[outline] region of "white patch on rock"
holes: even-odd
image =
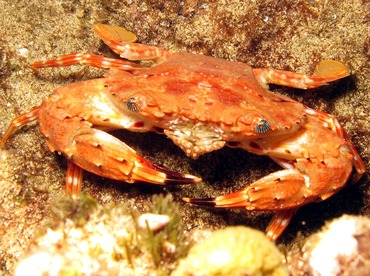
[[[329,226],[328,230],[322,233],[322,237],[316,246],[311,252],[309,262],[314,276],[335,275],[340,275],[340,271],[339,256],[350,256],[357,253],[357,242],[353,235],[356,233],[356,223],[354,219],[342,219],[334,222]]]

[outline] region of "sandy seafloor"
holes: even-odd
[[[4,132],[13,117],[37,105],[57,87],[70,83],[101,76],[104,72],[82,66],[63,69],[45,69],[36,74],[28,67],[29,62],[75,52],[88,52],[114,56],[91,31],[93,25],[101,22],[125,27],[135,33],[142,43],[160,46],[172,51],[184,51],[244,62],[254,67],[270,67],[302,72],[313,72],[315,64],[322,59],[338,59],[351,68],[352,76],[326,87],[309,91],[302,91],[286,88],[273,88],[309,106],[335,115],[349,134],[366,165],[370,168],[370,145],[369,32],[370,5],[368,0],[340,1],[336,0],[260,1],[198,1],[194,0],[182,1],[121,0],[99,1],[90,0],[80,1],[0,1],[0,133]],[[280,168],[268,158],[255,156],[241,150],[226,148],[203,156],[196,160],[190,160],[166,137],[153,134],[123,134],[125,141],[152,161],[162,166],[202,177],[204,181],[196,185],[171,188],[159,188],[146,185],[129,185],[112,181],[86,173],[82,190],[104,204],[111,202],[127,202],[139,210],[154,193],[171,193],[180,204],[180,210],[187,228],[216,229],[231,225],[246,225],[262,230],[266,227],[272,214],[268,213],[222,210],[191,206],[181,202],[181,197],[207,197],[230,193]],[[64,181],[66,162],[49,151],[36,123],[24,127],[10,138],[5,148],[0,151],[0,274],[11,274],[17,261],[25,251],[39,230],[50,218],[49,206],[56,199],[64,196]],[[302,207],[277,243],[287,251],[302,243],[306,237],[318,230],[328,221],[345,213],[370,216],[369,172],[355,185],[344,189],[324,202]]]

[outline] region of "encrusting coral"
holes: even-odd
[[[207,239],[191,248],[187,257],[181,261],[178,267],[171,275],[174,276],[190,276],[195,275],[199,276],[246,275],[262,275],[279,276],[288,275],[288,271],[285,265],[283,255],[277,248],[274,243],[267,239],[262,232],[246,227],[239,226],[235,227],[228,227],[222,230],[217,230]]]

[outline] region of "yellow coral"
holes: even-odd
[[[188,256],[182,260],[177,268],[172,274],[172,276],[195,276],[208,275],[212,276],[233,275],[272,275],[277,276],[288,275],[288,271],[284,263],[284,258],[273,242],[267,239],[262,232],[246,227],[239,226],[237,227],[229,227],[225,229],[216,231],[205,241],[196,245],[190,249]]]

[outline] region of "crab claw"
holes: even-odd
[[[134,150],[123,142],[109,134],[98,129],[90,128],[88,123],[84,121],[80,122],[77,118],[71,118],[68,124],[64,122],[60,122],[58,128],[48,129],[44,132],[51,137],[58,131],[73,137],[72,142],[55,144],[53,139],[47,139],[48,146],[54,151],[60,151],[69,159],[70,163],[82,169],[101,176],[120,181],[124,181],[128,183],[143,182],[162,185],[173,184],[185,184],[199,182],[201,179],[192,175],[175,172],[155,165],[141,156]],[[67,170],[67,192],[72,190],[72,195],[76,195],[80,189],[81,181],[77,179],[73,180],[73,175],[80,177],[78,173],[69,175]],[[76,123],[76,129],[73,131],[73,123]],[[66,133],[67,127],[72,133]],[[77,184],[69,185],[68,181]],[[69,188],[69,186],[76,186],[76,188]],[[57,133],[58,138],[62,133]]]
[[[236,208],[245,207],[245,199],[239,191],[235,193],[231,194],[214,198],[195,199],[189,198],[183,198],[184,201],[193,204],[205,206],[219,207],[223,207]],[[274,241],[279,238],[288,225],[298,208],[291,208],[289,209],[277,211],[272,219],[266,229],[266,235],[270,240]]]
[[[203,179],[189,174],[183,174],[178,172],[172,171],[154,164],[141,157],[140,163],[134,177],[136,181],[140,181],[149,182],[153,184],[170,184],[174,185],[179,184],[189,184],[199,182]]]
[[[119,175],[112,174],[110,178],[121,180],[131,183],[139,181],[162,185],[171,184],[188,184],[201,181],[200,178],[187,174],[183,174],[171,171],[155,165],[138,155],[132,165],[131,171],[123,171],[123,166]],[[78,197],[82,185],[83,169],[73,161],[69,161],[66,176],[66,192],[67,196]],[[97,172],[93,165],[83,168],[87,170],[102,175],[103,171]],[[110,172],[108,173],[117,172],[113,167],[108,170],[104,170],[104,173]],[[76,159],[79,164],[81,160]],[[87,165],[84,162],[83,165]]]
[[[245,200],[244,196],[241,195],[241,193],[235,193],[227,195],[213,198],[207,198],[197,199],[184,197],[183,199],[185,202],[197,205],[206,206],[216,207],[231,208],[236,208],[245,207],[245,203],[244,205]]]
[[[4,146],[7,140],[17,129],[30,122],[37,120],[41,122],[40,126],[46,137],[46,141],[51,150],[64,153],[69,160],[66,176],[66,192],[68,196],[77,197],[81,189],[82,181],[82,171],[86,170],[101,176],[130,183],[139,181],[162,185],[175,184],[188,184],[201,181],[201,178],[186,174],[175,172],[155,165],[141,156],[134,150],[121,141],[107,133],[98,129],[93,129],[90,124],[77,118],[65,118],[55,124],[48,124],[52,115],[47,116],[47,110],[41,106],[33,109],[29,112],[22,114],[14,119],[0,142],[0,149]]]
[[[66,192],[67,196],[78,197],[82,184],[82,172],[85,170],[101,176],[130,183],[139,182],[145,182],[153,184],[165,185],[172,184],[188,184],[201,181],[201,179],[192,175],[175,172],[155,165],[138,154],[124,143],[105,132],[93,129],[89,132],[80,134],[75,137],[73,145],[63,149],[64,153],[69,159],[68,167],[66,175]],[[49,141],[49,145],[54,151],[54,145]]]
[[[243,189],[230,194],[225,195],[213,198],[197,199],[187,198],[183,198],[184,201],[193,204],[207,206],[212,206],[220,208],[244,208],[248,210],[264,210],[277,211],[267,228],[267,236],[272,240],[276,240],[282,233],[288,225],[299,206],[306,201],[312,201],[311,192],[306,189],[308,178],[306,178],[294,169],[288,169],[275,172],[262,178]]]

